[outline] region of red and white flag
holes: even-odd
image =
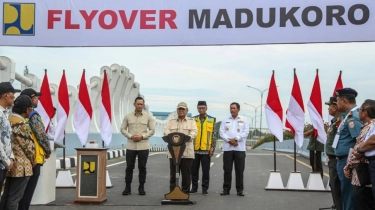
[[[73,120],[73,124],[75,128],[77,135],[80,140],[82,145],[85,145],[87,141],[88,136],[90,129],[90,125],[92,117],[92,108],[89,94],[87,85],[85,79],[85,70],[83,70],[83,71],[79,87],[78,98],[75,115]]]
[[[65,136],[65,130],[69,113],[70,109],[69,99],[68,88],[65,74],[65,70],[63,70],[63,74],[60,83],[58,91],[58,96],[57,117],[57,123],[55,131],[55,141],[62,142]]]
[[[267,120],[268,127],[272,134],[281,142],[283,141],[283,112],[281,104],[279,97],[277,88],[274,76],[274,71],[273,71],[270,83],[269,90],[265,107],[266,120]]]
[[[327,139],[326,134],[324,127],[324,122],[322,116],[322,104],[323,106],[322,99],[320,85],[318,73],[318,69],[316,72],[316,76],[314,82],[311,94],[310,99],[307,105],[308,108],[311,121],[314,128],[314,137],[320,142],[324,144],[325,144]]]
[[[39,98],[39,100],[38,105],[36,109],[40,116],[41,116],[43,123],[45,127],[45,130],[47,133],[51,119],[54,113],[54,110],[50,88],[47,75],[47,70],[45,70],[45,74],[43,79],[42,84],[40,91],[42,94]]]
[[[332,97],[336,96],[335,94],[336,90],[341,89],[343,89],[344,88],[341,76],[342,76],[342,73],[341,69],[335,86],[332,96],[334,96]],[[331,124],[331,120],[332,120],[334,116],[328,115],[328,122],[330,126]]]
[[[106,71],[104,71],[104,75],[102,89],[101,93],[102,101],[100,112],[100,132],[102,140],[104,141],[107,146],[110,144],[112,137],[111,115],[111,107],[110,90],[107,76]]]
[[[286,127],[290,129],[293,133],[294,134],[295,142],[298,147],[302,147],[304,139],[304,129],[305,117],[303,100],[298,80],[296,73],[294,68],[294,79],[291,96],[288,108],[286,112]]]

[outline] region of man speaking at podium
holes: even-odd
[[[182,189],[181,189],[184,193],[189,194],[190,190],[191,180],[191,169],[194,157],[194,147],[193,143],[198,131],[195,120],[186,116],[188,112],[188,105],[184,102],[180,102],[177,107],[178,118],[170,119],[167,124],[164,131],[164,135],[168,135],[170,133],[177,132],[184,133],[192,138],[186,143],[186,147],[184,152],[181,158],[180,166],[180,170],[182,177]],[[172,158],[168,151],[168,156],[170,164],[170,191],[173,191],[176,185],[176,168],[173,163]]]

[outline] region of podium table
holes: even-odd
[[[76,148],[77,152],[76,190],[75,203],[84,203],[99,204],[104,202],[107,200],[106,195],[106,168],[107,162],[106,155],[108,148]]]

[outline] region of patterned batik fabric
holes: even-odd
[[[11,136],[11,127],[7,118],[7,114],[5,109],[4,108],[0,106],[0,169],[4,170],[6,166],[10,165],[10,159],[12,155]]]

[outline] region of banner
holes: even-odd
[[[219,45],[281,44],[292,43],[362,42],[375,40],[375,11],[375,2],[371,0],[255,0],[148,0],[13,0],[0,0],[3,13],[0,17],[2,22],[0,46],[46,46],[50,47],[129,46],[174,46]]]

